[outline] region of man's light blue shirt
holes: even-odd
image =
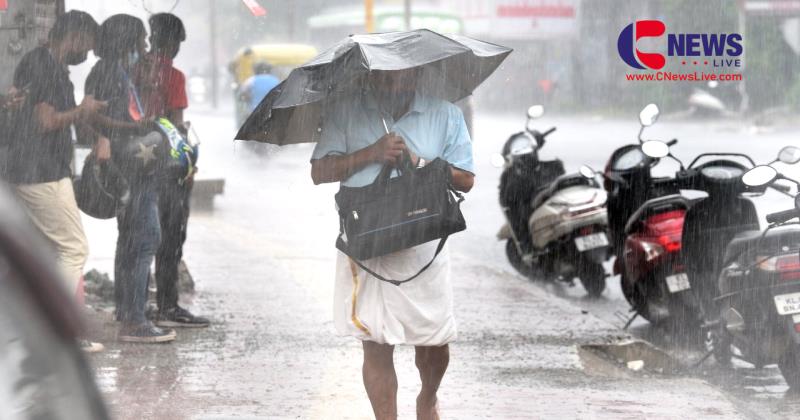
[[[256,108],[268,93],[278,85],[280,81],[276,76],[269,74],[256,74],[245,81],[243,87],[249,94],[249,101],[248,105],[251,113]]]
[[[407,113],[397,121],[393,121],[392,116],[383,116],[372,96],[366,93],[339,100],[327,107],[328,112],[323,119],[321,137],[314,150],[312,160],[319,159],[331,155],[348,155],[369,146],[386,134],[383,121],[385,120],[388,130],[402,137],[413,152],[428,161],[441,158],[459,169],[474,173],[474,169],[471,140],[462,113],[458,107],[446,101],[417,93]],[[372,183],[383,168],[381,164],[370,164],[343,181],[341,185],[349,187],[361,187]]]

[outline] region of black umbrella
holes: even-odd
[[[287,79],[272,90],[247,119],[236,135],[236,139],[258,141],[281,145],[318,141],[320,136],[322,116],[329,99],[359,93],[366,85],[366,77],[371,70],[385,71],[421,68],[417,87],[420,91],[453,102],[466,97],[496,69],[512,50],[508,48],[462,36],[445,36],[429,30],[421,29],[412,31],[350,36],[328,49],[304,65],[293,70]]]

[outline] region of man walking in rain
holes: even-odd
[[[417,92],[418,69],[395,71],[371,71],[368,78],[368,87],[362,94],[342,99],[324,116],[321,137],[312,156],[312,178],[315,184],[337,182],[346,187],[361,187],[372,183],[384,165],[396,165],[406,157],[418,168],[439,157],[451,165],[453,187],[461,191],[468,192],[474,183],[472,148],[463,115],[454,104]],[[414,345],[416,352],[415,362],[423,385],[416,402],[418,419],[438,419],[437,391],[449,363],[449,343],[456,339],[456,325],[454,317],[449,258],[446,248],[427,270],[413,280],[398,286],[379,280],[360,269],[344,253],[338,252],[335,286],[334,321],[339,333],[353,336],[363,342],[363,381],[377,419],[397,419],[397,379],[393,362],[394,345]],[[413,275],[434,255],[437,243],[435,241],[363,262],[378,274],[390,278],[403,278]]]

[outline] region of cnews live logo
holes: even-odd
[[[666,37],[667,44],[666,48],[668,56],[680,58],[679,64],[683,65],[704,66],[738,68],[742,65],[740,57],[743,52],[743,36],[738,33],[669,33]],[[666,27],[664,23],[658,20],[640,20],[626,26],[620,33],[617,44],[619,54],[624,62],[635,69],[646,70],[661,70],[666,65],[667,57],[660,53],[641,51],[637,46],[637,42],[643,38],[662,38],[666,31]]]

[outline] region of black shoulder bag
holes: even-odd
[[[410,161],[406,160],[399,170],[400,176],[391,178],[392,167],[386,165],[372,184],[359,188],[341,187],[335,198],[340,219],[340,232],[335,246],[353,260],[357,265],[376,278],[397,285],[413,280],[428,268],[442,250],[449,235],[463,230],[467,227],[459,206],[464,197],[452,187],[452,175],[450,166],[446,161],[437,158],[422,168],[416,169],[411,167]],[[366,267],[361,261],[409,248],[439,238],[439,244],[432,259],[414,275],[404,280],[386,279]]]

